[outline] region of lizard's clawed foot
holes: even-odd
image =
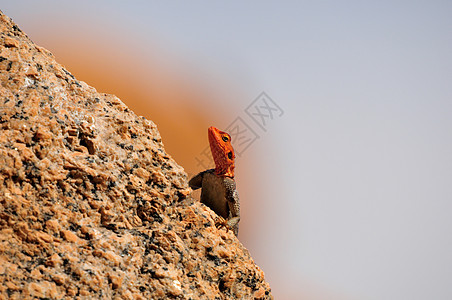
[[[218,229],[220,229],[224,227],[228,232],[231,229],[228,223],[228,221],[223,218],[224,217],[218,216],[215,220],[215,224]]]

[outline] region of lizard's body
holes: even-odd
[[[225,225],[233,230],[236,236],[238,233],[238,223],[240,219],[240,210],[239,199],[234,178],[234,159],[235,157],[232,146],[230,143],[230,137],[227,133],[220,131],[213,127],[209,127],[209,140],[213,158],[215,162],[216,168],[204,171],[193,177],[189,182],[190,187],[194,190],[202,187],[201,196],[201,202],[208,206],[218,215],[225,220]]]

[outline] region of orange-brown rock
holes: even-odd
[[[95,89],[80,81],[56,61],[51,53],[35,44],[6,16],[0,12],[0,276],[0,299],[17,299],[38,298],[61,299],[83,298],[110,299],[257,299],[272,298],[269,285],[265,282],[263,273],[254,263],[248,252],[230,231],[216,229],[214,223],[215,214],[200,203],[190,199],[186,173],[165,151],[158,131],[154,123],[136,115],[114,95],[98,93]]]

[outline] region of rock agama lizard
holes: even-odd
[[[231,138],[229,134],[211,126],[208,130],[208,135],[211,152],[215,163],[215,169],[211,169],[201,172],[192,178],[189,182],[189,186],[194,190],[201,188],[201,202],[208,206],[220,217],[216,225],[222,225],[233,230],[234,234],[238,236],[238,225],[240,218],[240,209],[238,193],[236,189],[236,184],[234,179],[235,157],[234,151],[231,144]]]

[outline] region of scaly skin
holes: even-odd
[[[193,177],[189,182],[190,187],[194,190],[201,188],[201,202],[211,208],[216,214],[220,216],[220,220],[216,225],[225,226],[233,230],[235,235],[238,236],[238,225],[240,218],[240,209],[238,193],[236,190],[236,185],[234,179],[234,166],[235,155],[231,143],[231,138],[228,133],[221,131],[214,127],[209,127],[208,132],[209,142],[212,154],[215,164],[215,169],[206,170]]]

